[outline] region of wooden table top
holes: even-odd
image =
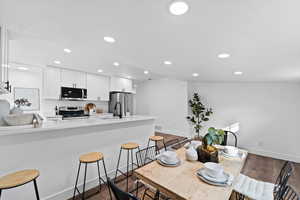
[[[163,193],[172,199],[181,200],[228,200],[232,192],[232,186],[225,187],[221,187],[210,185],[204,182],[198,178],[196,174],[197,170],[203,167],[203,163],[197,161],[191,162],[186,160],[185,155],[185,148],[181,148],[176,151],[178,156],[182,162],[180,166],[176,167],[166,167],[162,166],[155,161],[145,166],[135,170],[135,173],[138,178],[147,183],[158,189]],[[222,156],[219,156],[220,164],[224,167],[224,171],[231,174],[235,177],[240,173],[243,167],[248,154],[247,151],[239,150],[244,153],[243,159],[237,158],[226,158]]]

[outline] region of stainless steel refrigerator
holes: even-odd
[[[114,114],[114,116],[117,116],[121,118],[133,114],[133,95],[132,93],[122,92],[118,92],[112,91],[114,92],[110,92],[109,108],[109,112]]]

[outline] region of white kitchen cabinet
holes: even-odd
[[[98,100],[104,101],[108,101],[109,99],[109,90],[110,78],[105,76],[101,76],[92,74],[87,74],[87,99],[89,100],[100,101]]]
[[[77,71],[62,69],[61,72],[61,85],[65,87],[71,87],[82,88],[86,88],[86,73]]]
[[[44,69],[43,78],[43,94],[44,98],[57,99],[58,99],[60,95],[61,81],[61,69],[52,67],[47,67]]]
[[[132,92],[133,90],[133,85],[132,80],[124,78],[116,77],[111,77],[110,86],[110,91],[115,91]]]

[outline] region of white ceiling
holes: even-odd
[[[63,62],[60,66],[94,72],[101,68],[106,72],[126,76],[130,75],[135,79],[145,79],[166,76],[185,80],[218,81],[300,81],[300,0],[186,0],[190,7],[189,12],[182,16],[173,16],[168,11],[169,0],[28,0],[24,1],[16,0],[0,0],[0,18],[2,23],[6,24],[11,33],[11,60],[15,62],[26,63],[41,65],[51,64],[57,59]],[[117,41],[113,44],[103,42],[103,36],[113,36]],[[231,54],[230,59],[218,59],[217,54],[225,52]],[[171,60],[174,64],[166,67],[161,63],[165,60]],[[73,52],[69,55],[63,52],[63,48],[70,48]],[[243,76],[234,76],[233,71],[243,71]],[[117,60],[121,65],[117,68],[111,64]],[[142,74],[145,69],[150,71],[149,75]],[[199,73],[198,77],[192,77],[192,73]]]

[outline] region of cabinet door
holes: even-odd
[[[132,92],[132,80],[124,78],[116,77],[111,77],[111,85],[110,90],[113,91],[117,91]]]
[[[44,76],[43,93],[44,98],[60,99],[59,98],[60,94],[61,80],[61,70],[57,68],[48,67],[44,69],[43,78]]]
[[[85,88],[86,88],[86,73],[82,72],[75,71],[62,69],[61,75],[62,79],[62,86],[67,87]]]
[[[100,101],[98,100],[104,101],[108,101],[109,99],[109,77],[96,75],[92,74],[87,74],[87,90],[88,100],[93,100]]]

